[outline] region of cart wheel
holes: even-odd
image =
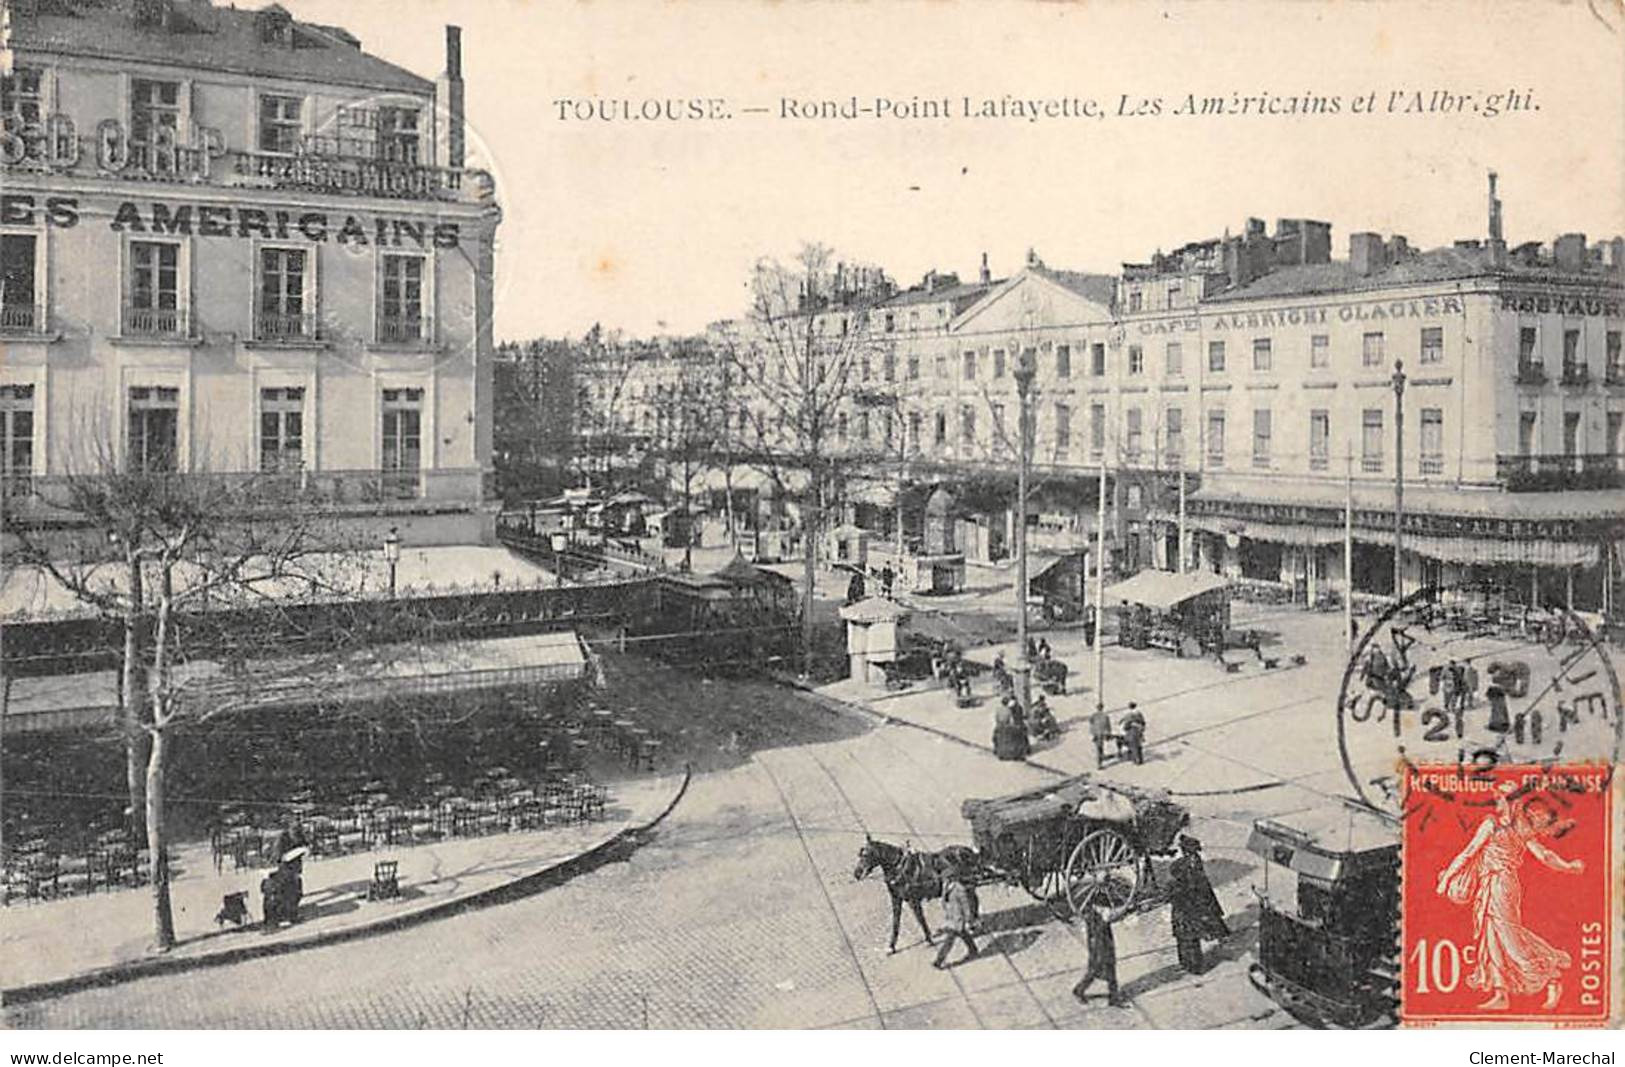
[[[1114,921],[1126,913],[1138,896],[1143,866],[1126,837],[1116,829],[1102,828],[1089,832],[1072,852],[1065,867],[1066,898],[1074,916],[1079,917],[1085,907],[1099,906],[1105,909],[1107,921]]]

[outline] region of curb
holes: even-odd
[[[523,898],[562,883],[616,856],[618,851],[641,844],[640,838],[662,822],[675,808],[686,793],[692,778],[692,765],[685,765],[683,779],[671,801],[653,818],[642,824],[625,827],[600,843],[559,862],[504,883],[401,915],[385,916],[364,925],[317,934],[304,939],[241,946],[202,956],[180,958],[159,956],[118,964],[73,976],[0,990],[0,1008],[28,1003],[97,987],[105,987],[145,978],[226,965],[358,940],[401,930],[468,911]]]

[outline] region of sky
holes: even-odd
[[[636,335],[694,330],[743,311],[751,267],[762,256],[790,258],[804,240],[832,246],[844,259],[881,265],[905,287],[933,268],[973,277],[984,252],[996,277],[1019,269],[1030,247],[1051,267],[1107,272],[1186,242],[1240,230],[1248,216],[1331,221],[1334,255],[1345,256],[1351,231],[1397,232],[1423,248],[1486,234],[1486,171],[1498,171],[1510,244],[1578,231],[1593,239],[1625,230],[1625,14],[1599,0],[1570,3],[1352,3],[1347,0],[1178,4],[1101,0],[1075,2],[771,3],[742,0],[559,2],[552,0],[281,0],[299,18],[347,26],[367,50],[431,78],[443,67],[443,24],[462,25],[470,151],[494,172],[502,208],[495,315],[498,340],[581,334],[595,322]],[[717,101],[729,118],[638,121],[559,118],[562,101]],[[782,101],[852,101],[948,101],[952,118],[784,118]],[[963,119],[962,104],[1006,97],[1097,102],[1101,117]],[[1277,112],[1302,95],[1338,98],[1338,114],[1261,114],[1236,97],[1266,97]],[[1178,115],[1187,95],[1218,97],[1239,114]],[[1502,97],[1499,115],[1485,114],[1491,93]],[[1353,113],[1359,100],[1373,102],[1378,114]],[[1505,108],[1514,91],[1526,107]]]

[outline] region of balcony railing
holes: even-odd
[[[125,304],[122,311],[122,333],[127,336],[149,338],[184,338],[189,336],[189,316],[186,308],[161,308],[141,307]]]
[[[1610,366],[1605,370],[1604,383],[1607,386],[1616,386],[1625,385],[1625,366]]]
[[[1590,381],[1588,365],[1583,364],[1570,364],[1563,367],[1560,382],[1564,387],[1586,387]]]
[[[1362,456],[1361,465],[1362,472],[1369,473],[1381,473],[1384,468],[1384,461],[1382,456],[1378,455]]]
[[[1419,470],[1422,475],[1439,475],[1443,473],[1444,465],[1444,459],[1442,455],[1433,455],[1423,454],[1419,460]]]
[[[376,327],[376,339],[379,344],[417,344],[425,342],[433,336],[431,321],[426,316],[397,316],[379,315]]]
[[[256,341],[283,342],[314,340],[319,339],[319,320],[314,312],[289,313],[285,312],[257,311],[254,320],[254,334]]]
[[[235,172],[239,177],[280,189],[296,189],[315,192],[413,199],[458,199],[468,192],[479,192],[473,172],[414,163],[361,157],[308,155],[290,155],[242,151],[236,153]]]
[[[1316,471],[1323,471],[1328,469],[1329,465],[1329,456],[1325,454],[1318,454],[1312,453],[1309,462],[1310,469]]]
[[[1268,470],[1272,468],[1272,460],[1269,454],[1253,453],[1251,460],[1252,466],[1256,469]]]
[[[0,307],[0,332],[11,334],[43,332],[45,322],[43,306],[28,304],[8,304]]]
[[[1533,455],[1501,455],[1497,457],[1497,479],[1513,492],[1613,489],[1625,488],[1625,457],[1618,454],[1537,454]]]
[[[1543,385],[1548,381],[1543,363],[1525,363],[1519,365],[1516,371],[1515,380],[1517,384],[1538,386]]]

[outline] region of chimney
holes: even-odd
[[[1245,231],[1247,239],[1260,238],[1265,237],[1266,227],[1264,220],[1257,218],[1249,217],[1246,221],[1246,226]]]
[[[1029,247],[1026,256],[1026,264],[1028,268],[1036,268],[1042,265],[1035,248]]]
[[[1302,220],[1302,231],[1303,249],[1302,262],[1306,264],[1322,264],[1329,263],[1331,258],[1331,223],[1312,220]]]
[[[1357,276],[1370,276],[1386,267],[1386,253],[1381,235],[1373,232],[1359,232],[1350,235],[1349,258],[1351,267]]]
[[[461,71],[461,29],[454,25],[446,25],[445,30],[446,56],[445,69],[436,82],[436,99],[438,123],[437,136],[437,156],[440,165],[452,169],[461,169],[465,163],[464,84]]]
[[[1389,240],[1387,248],[1387,261],[1391,264],[1397,264],[1410,256],[1410,250],[1407,238],[1402,235],[1393,235]]]
[[[980,282],[985,285],[991,283],[991,274],[989,264],[988,254],[983,252],[981,258],[980,272],[979,273]]]
[[[1553,242],[1553,253],[1556,269],[1568,271],[1581,271],[1584,267],[1586,243],[1585,235],[1580,233],[1568,233],[1560,236]]]
[[[1488,172],[1488,217],[1489,239],[1493,242],[1504,242],[1502,211],[1502,204],[1497,195],[1497,186],[1498,176],[1494,170]]]

